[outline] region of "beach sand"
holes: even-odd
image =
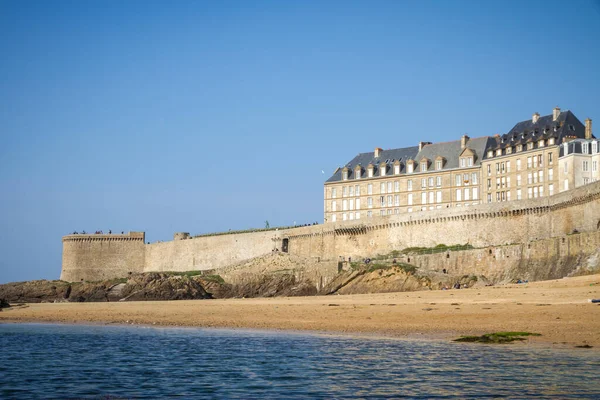
[[[29,304],[24,307],[16,307],[0,312],[0,322],[35,322],[133,324],[173,326],[302,330],[368,334],[393,337],[453,339],[463,335],[478,335],[501,331],[523,331],[543,334],[529,341],[560,345],[590,345],[600,349],[600,305],[587,302],[592,298],[600,298],[600,274],[549,281],[455,290],[386,293],[358,295],[210,300],[94,303],[57,303]]]

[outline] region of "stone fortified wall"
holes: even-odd
[[[530,243],[552,238],[562,238],[575,232],[593,232],[600,229],[600,181],[549,197],[529,200],[487,204],[463,208],[455,208],[373,218],[372,220],[349,221],[289,229],[236,234],[227,234],[184,239],[185,235],[178,235],[174,241],[144,245],[143,233],[132,233],[128,235],[71,235],[63,237],[63,269],[61,279],[70,281],[106,279],[125,276],[130,272],[207,270],[217,269],[287,248],[290,254],[313,258],[317,261],[336,261],[341,257],[354,259],[388,253],[410,247],[432,247],[438,244],[469,244],[479,248],[492,246],[529,245],[528,252],[521,252],[519,257],[535,260],[548,260],[548,247],[533,247]],[[598,236],[594,236],[596,242],[589,245],[599,247]],[[466,259],[462,266],[471,264]]]
[[[126,277],[129,273],[142,272],[145,264],[145,232],[130,232],[126,234],[79,234],[67,235],[62,238],[63,245],[61,281],[78,281],[82,280],[91,281],[107,279],[118,277]]]

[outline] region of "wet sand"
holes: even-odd
[[[588,344],[600,350],[600,305],[587,302],[592,298],[600,298],[600,275],[587,276],[548,281],[456,290],[332,296],[212,300],[99,303],[58,303],[30,304],[0,311],[0,322],[48,322],[71,323],[132,324],[174,326],[300,330],[369,334],[393,337],[415,337],[451,339],[464,335],[474,335],[502,331],[522,331],[540,333],[541,337],[531,338],[530,342],[573,346]]]

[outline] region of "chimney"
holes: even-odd
[[[461,149],[465,149],[470,138],[466,134],[461,137]]]
[[[383,149],[381,148],[376,147],[374,151],[374,158],[378,158],[380,155],[380,154]]]
[[[588,117],[585,121],[585,139],[592,139],[592,120],[589,118]]]
[[[538,119],[539,121],[540,115],[538,112],[535,112],[532,116],[532,120],[533,124],[537,123]]]
[[[558,106],[553,109],[553,121],[555,121],[557,120],[559,116],[561,111],[559,107]]]

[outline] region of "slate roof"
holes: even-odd
[[[568,154],[572,154],[574,153],[579,154],[592,154],[592,142],[598,139],[587,140],[589,139],[577,139],[570,141],[566,144],[568,148]],[[560,148],[559,156],[561,157],[565,155],[564,148],[564,144]],[[588,143],[587,149],[586,153],[583,152],[583,143]]]
[[[415,165],[415,172],[422,172],[420,162],[424,157],[430,160],[428,171],[435,171],[435,159],[439,156],[445,157],[445,161],[442,170],[455,168],[459,168],[459,159],[464,149],[461,149],[461,140],[438,143],[426,145],[416,156],[415,161],[420,164]],[[474,166],[480,165],[491,138],[487,136],[469,139],[466,144],[466,148],[470,149],[475,153]]]
[[[585,127],[570,110],[561,111],[556,121],[553,121],[553,114],[541,116],[536,123],[529,119],[518,123],[507,133],[503,135],[498,135],[494,137],[494,142],[489,150],[503,149],[520,144],[524,145],[529,142],[544,139],[546,140],[552,137],[556,138],[556,144],[561,144],[566,136],[571,136],[581,138],[585,138]]]
[[[418,152],[418,146],[385,150],[380,151],[378,159],[374,157],[374,152],[364,153],[360,153],[349,162],[335,172],[326,182],[342,181],[342,170],[345,166],[349,168],[348,180],[355,179],[355,172],[354,170],[357,165],[361,165],[362,169],[362,177],[366,177],[366,169],[370,162],[374,164],[374,176],[379,176],[379,163],[387,161],[388,167],[392,167],[394,161],[399,160],[401,161],[401,173],[405,173],[406,163],[407,159],[414,159]]]

